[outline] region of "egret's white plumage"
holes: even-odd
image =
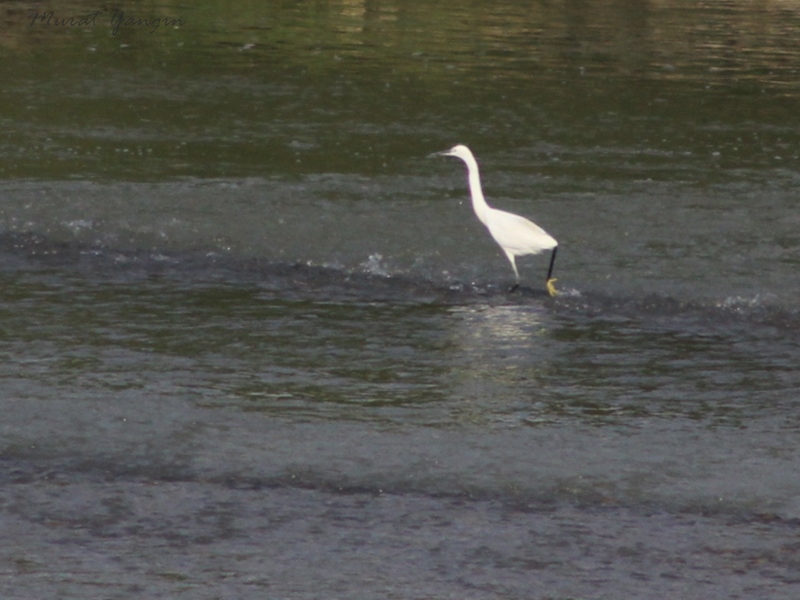
[[[552,272],[558,245],[557,241],[536,224],[521,216],[493,208],[486,203],[481,186],[478,164],[469,148],[463,145],[457,145],[449,150],[434,154],[438,156],[451,156],[458,157],[466,163],[473,209],[477,217],[487,228],[494,239],[500,246],[508,258],[515,273],[517,285],[520,279],[514,257],[537,254],[547,250],[552,250],[550,265],[546,281],[547,289],[552,297],[556,294]]]

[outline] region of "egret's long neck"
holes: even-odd
[[[478,165],[474,157],[470,156],[463,159],[468,169],[468,178],[473,208],[476,215],[481,222],[487,224],[487,215],[489,207],[485,200],[482,190]]]

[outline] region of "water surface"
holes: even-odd
[[[474,4],[355,2],[225,6],[207,2],[197,6],[138,4],[136,14],[182,18],[182,27],[124,26],[115,35],[104,14],[89,28],[30,24],[31,4],[4,8],[0,159],[0,308],[2,312],[0,517],[5,534],[3,598],[253,597],[308,598],[794,598],[797,594],[799,296],[798,171],[798,13],[786,3],[733,6],[724,2]],[[513,271],[471,212],[462,162],[425,157],[456,143],[468,143],[479,157],[489,203],[533,218],[559,240],[558,298],[544,294],[547,256],[520,259],[523,288],[509,295]],[[98,10],[79,1],[59,8],[65,16]]]

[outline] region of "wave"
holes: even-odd
[[[511,294],[507,285],[490,282],[468,282],[451,279],[435,280],[410,274],[394,274],[385,265],[380,255],[371,255],[357,268],[348,268],[341,265],[270,261],[256,257],[230,255],[202,250],[173,252],[163,249],[119,248],[97,244],[90,245],[53,239],[39,232],[0,232],[0,267],[7,272],[61,269],[115,281],[159,277],[171,278],[183,284],[246,284],[258,286],[264,294],[291,300],[323,300],[327,302],[388,302],[420,304],[464,305],[481,304],[526,305],[535,304],[558,315],[606,319],[680,320],[686,326],[740,323],[777,327],[783,331],[800,332],[800,311],[774,304],[765,298],[729,296],[719,299],[682,299],[656,294],[626,296],[597,291],[563,287],[559,296],[551,299],[543,288],[523,286]]]

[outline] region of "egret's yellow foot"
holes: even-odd
[[[546,281],[546,283],[547,291],[551,297],[554,297],[559,294],[555,287],[554,283],[557,281],[557,278],[551,278]]]

